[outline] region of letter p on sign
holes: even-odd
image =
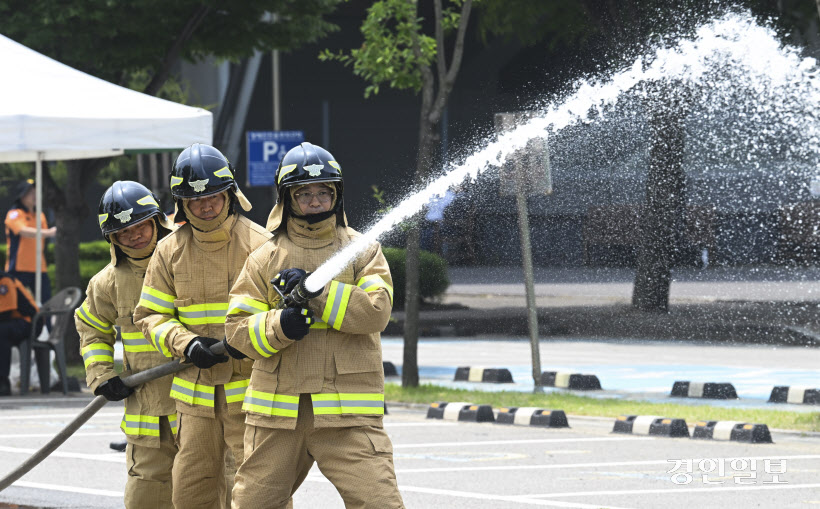
[[[265,141],[263,144],[263,158],[266,163],[270,160],[270,156],[276,157],[278,150],[278,146],[277,142],[273,141]]]

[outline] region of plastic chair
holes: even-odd
[[[31,365],[31,350],[34,349],[40,381],[41,392],[47,394],[50,390],[50,377],[49,354],[51,350],[55,352],[64,395],[68,393],[68,387],[64,341],[65,335],[73,318],[74,311],[80,304],[82,297],[82,291],[76,287],[68,287],[61,290],[44,304],[32,320],[32,328],[30,337],[19,345],[21,368],[21,394],[27,394],[29,389]],[[41,320],[44,326],[52,317],[56,317],[51,326],[47,341],[37,341],[38,324]]]

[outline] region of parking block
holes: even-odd
[[[385,377],[394,376],[398,376],[398,374],[397,370],[395,366],[392,362],[388,361],[383,361],[383,367],[384,375]]]
[[[674,397],[685,397],[711,399],[737,399],[738,397],[734,387],[731,383],[710,383],[683,381],[675,381],[670,395]]]
[[[428,409],[427,418],[431,418],[470,422],[495,422],[495,417],[491,405],[477,405],[466,402],[437,402],[432,404]]]
[[[766,424],[754,424],[732,421],[701,421],[696,424],[691,438],[700,439],[728,440],[749,443],[772,443],[771,435]]]
[[[577,390],[601,390],[602,388],[599,380],[596,375],[565,372],[546,371],[541,373],[541,385],[549,387],[563,388]]]
[[[616,420],[612,432],[621,433],[672,437],[689,437],[689,433],[688,428],[684,419],[670,418],[655,416],[643,416],[630,415],[626,416],[619,416]]]
[[[558,428],[561,427],[569,427],[565,412],[561,410],[550,410],[533,407],[511,407],[507,408],[500,408],[496,417],[496,423],[548,427]]]
[[[513,383],[513,379],[511,373],[508,369],[504,368],[465,367],[458,367],[454,377],[454,381],[484,382],[495,383]]]
[[[820,404],[820,389],[814,388],[810,388],[803,386],[775,386],[772,391],[768,402],[775,403],[810,404]]]

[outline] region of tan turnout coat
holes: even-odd
[[[311,394],[315,427],[381,426],[384,412],[384,381],[380,337],[389,320],[392,307],[392,278],[379,244],[375,243],[326,285],[321,295],[311,300],[309,305],[317,320],[306,337],[298,341],[287,339],[280,326],[281,310],[277,309],[278,295],[269,282],[282,270],[294,267],[313,272],[333,254],[361,234],[350,228],[336,225],[334,234],[325,239],[289,235],[284,227],[249,257],[231,293],[231,302],[226,325],[229,344],[256,360],[243,406],[248,424],[271,428],[295,429],[300,394]]]

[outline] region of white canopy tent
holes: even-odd
[[[0,83],[0,162],[36,162],[37,218],[42,212],[42,161],[94,158],[121,155],[127,150],[170,150],[184,148],[193,143],[212,143],[212,114],[204,109],[191,107],[164,100],[112,84],[69,67],[0,35],[0,66],[6,70],[7,78]],[[39,219],[37,223],[36,298],[40,301],[40,278],[42,238]]]

